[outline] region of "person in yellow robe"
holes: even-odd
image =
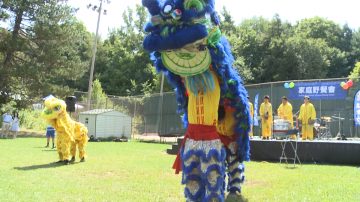
[[[282,102],[278,108],[277,110],[278,116],[281,118],[279,119],[283,119],[289,122],[290,124],[291,130],[293,127],[293,109],[291,104],[288,100],[286,96],[283,96],[282,98]],[[295,139],[296,137],[296,135],[291,135],[291,139]]]
[[[298,118],[300,122],[301,120],[302,126],[302,140],[307,140],[305,139],[313,140],[313,135],[314,137],[313,130],[314,126],[313,124],[315,120],[316,116],[316,113],[315,108],[311,102],[310,104],[310,98],[309,96],[305,96],[304,99],[304,104],[301,105],[300,110],[299,116]]]
[[[253,136],[253,123],[254,113],[254,109],[253,105],[250,100],[250,98],[248,95],[247,99],[248,97],[248,102],[250,110],[251,119],[251,123],[250,128],[249,137],[252,138]]]
[[[260,106],[260,112],[262,128],[262,139],[269,139],[271,135],[272,127],[272,122],[273,118],[272,113],[272,106],[270,102],[270,98],[267,94],[265,97],[264,95],[264,100],[263,102]]]

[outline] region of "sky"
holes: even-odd
[[[265,18],[270,19],[277,13],[283,21],[287,21],[293,24],[302,19],[318,16],[331,20],[341,25],[348,24],[351,28],[356,30],[360,28],[360,0],[216,0],[215,2],[217,11],[221,11],[224,6],[227,8],[236,23],[240,23],[242,20],[251,18],[255,16],[261,16]],[[109,29],[117,28],[122,25],[122,14],[126,9],[127,7],[134,8],[136,4],[141,4],[141,0],[111,0],[111,4],[105,4],[103,8],[107,10],[107,15],[102,15],[99,28],[99,33],[102,37],[106,37]],[[90,3],[99,4],[99,0],[69,0],[69,4],[75,7],[80,8],[77,14],[77,18],[84,22],[89,31],[95,33],[96,29],[97,13],[86,8],[86,5]]]

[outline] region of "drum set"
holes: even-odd
[[[276,139],[284,139],[288,136],[290,135],[292,129],[291,127],[291,123],[289,121],[282,119],[278,118],[280,117],[275,116],[274,119],[273,133],[273,137]]]
[[[323,117],[316,119],[314,125],[314,138],[321,139],[328,139],[332,138],[332,136],[330,130],[330,126],[333,121],[331,117],[329,117],[323,116]]]
[[[290,136],[288,135],[297,135],[298,131],[302,132],[301,131],[301,125],[302,124],[298,125],[299,131],[295,128],[291,128],[291,123],[288,121],[275,116],[274,118],[273,133],[273,138],[278,139],[284,139],[288,137]],[[331,117],[324,116],[320,118],[317,118],[313,124],[314,128],[314,138],[319,139],[328,139],[332,138],[330,127],[331,123],[334,122],[333,118]]]

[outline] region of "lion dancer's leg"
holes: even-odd
[[[183,159],[184,167],[183,178],[182,183],[185,184],[185,189],[184,193],[186,198],[188,202],[193,201],[199,201],[204,195],[204,190],[205,188],[202,182],[202,176],[200,166],[200,157],[195,154],[188,153],[190,152],[188,151],[184,151],[184,154],[188,157],[185,159]]]
[[[205,187],[206,192],[205,193],[205,201],[217,201],[219,202],[224,201],[224,187],[225,165],[225,150],[221,147],[215,150],[220,154],[222,155],[214,157],[212,157],[207,163],[207,160],[203,161],[202,163],[203,167],[202,169],[207,179],[205,180],[207,181]],[[219,145],[218,141],[217,139],[215,145]]]
[[[226,159],[228,170],[228,182],[227,191],[231,194],[240,194],[241,192],[241,185],[244,181],[244,165],[241,161],[240,163],[239,157],[237,154],[237,143],[235,142],[231,142],[227,147],[227,154]]]
[[[62,159],[60,159],[66,163],[68,163],[70,158],[70,150],[72,142],[73,142],[70,137],[63,135],[66,137],[61,138],[60,148],[61,146],[60,150],[62,154]]]
[[[88,132],[87,128],[83,125],[79,123],[77,123],[77,127],[78,133],[76,133],[80,135],[77,140],[76,140],[79,152],[79,154],[80,162],[84,162],[86,157],[86,153],[85,148],[88,141],[88,135],[87,137]]]
[[[84,135],[84,136],[80,142],[79,140],[78,147],[79,153],[79,157],[81,162],[84,162],[86,157],[86,153],[85,148],[88,141],[87,135]]]
[[[72,142],[71,145],[71,149],[70,150],[71,154],[71,158],[70,162],[75,162],[76,150],[77,145],[78,143],[77,142],[79,141],[76,140]]]
[[[224,186],[225,164],[225,151],[220,140],[217,135],[215,126],[193,125],[189,125],[187,133],[187,139],[181,153],[182,153],[183,167],[183,178],[182,183],[185,184],[185,196],[188,201],[224,201]],[[196,134],[196,131],[202,131],[202,134]]]
[[[62,146],[61,141],[61,136],[58,134],[56,138],[56,144],[57,150],[59,157],[59,161],[62,161],[63,158],[61,146]]]

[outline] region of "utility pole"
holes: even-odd
[[[94,72],[96,55],[97,49],[97,44],[98,34],[101,16],[103,8],[103,2],[106,1],[106,3],[110,3],[110,1],[108,0],[99,0],[100,2],[100,4],[99,9],[97,5],[88,4],[87,8],[93,8],[91,9],[98,12],[98,16],[97,23],[96,32],[94,41],[93,48],[92,58],[90,71],[89,82],[88,90],[87,109],[90,110],[91,108],[91,98],[92,94],[93,76]],[[106,12],[108,11],[104,10],[104,14],[106,14]]]
[[[162,118],[163,112],[163,93],[164,77],[164,72],[162,72],[161,78],[161,82],[159,98],[158,112],[157,127],[157,131],[160,137],[162,134],[160,133],[164,131],[161,131],[162,127],[162,123],[163,117]]]

